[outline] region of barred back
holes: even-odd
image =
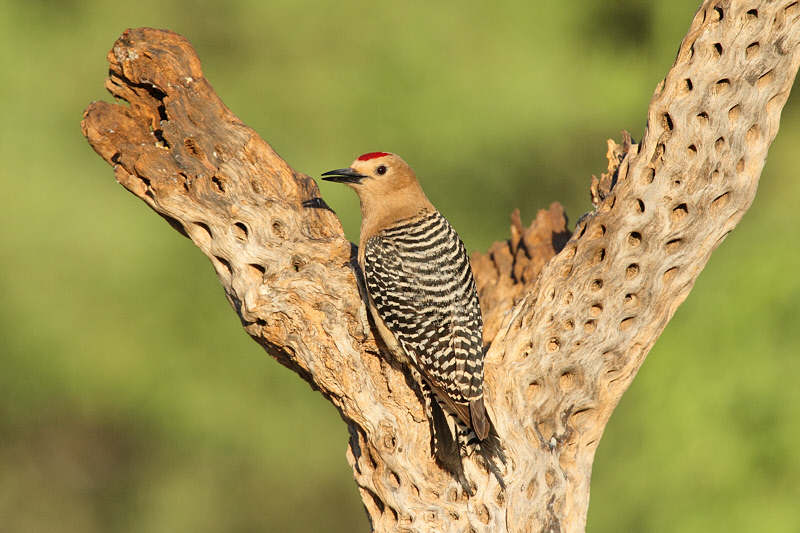
[[[363,267],[367,289],[379,315],[410,359],[432,385],[448,395],[452,401],[463,404],[483,396],[483,370],[482,319],[475,285],[466,249],[453,228],[437,210],[402,220],[366,241]]]

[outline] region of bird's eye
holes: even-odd
[[[386,165],[381,165],[376,168],[376,173],[380,175],[384,175],[387,171],[387,169]]]

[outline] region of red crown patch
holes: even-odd
[[[385,156],[390,154],[386,152],[371,152],[362,155],[357,158],[357,160],[362,161],[366,161],[377,158]]]

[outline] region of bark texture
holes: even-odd
[[[337,217],[326,206],[313,179],[296,171],[224,106],[202,73],[199,59],[186,39],[171,32],[144,28],[125,31],[109,54],[108,91],[131,106],[96,101],[87,108],[82,127],[91,145],[114,169],[117,180],[192,241],[210,258],[228,297],[248,333],[276,359],[299,374],[338,408],[351,433],[348,457],[374,531],[583,531],[586,521],[592,460],[607,420],[674,311],[683,302],[713,250],[736,225],[753,200],[769,146],[777,132],[780,114],[800,63],[800,7],[796,1],[706,1],[696,15],[669,74],[656,90],[648,114],[648,126],[640,144],[609,144],[610,172],[592,183],[591,192],[597,209],[580,220],[573,235],[567,231],[563,210],[556,203],[525,229],[516,213],[512,218],[511,238],[472,258],[486,323],[488,407],[510,457],[505,476],[507,491],[470,460],[464,467],[477,486],[472,498],[431,459],[428,426],[416,391],[397,364],[376,343],[358,287],[354,245],[345,239]]]

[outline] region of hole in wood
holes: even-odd
[[[208,240],[213,240],[213,235],[211,230],[209,226],[206,224],[202,222],[194,222],[194,225],[199,228],[203,230],[203,235],[202,239],[207,237]]]
[[[736,169],[738,173],[742,173],[744,171],[745,167],[745,162],[744,157],[737,162]]]
[[[603,311],[603,305],[598,303],[593,305],[590,309],[590,316],[594,317],[595,318],[599,316]]]
[[[530,500],[533,500],[537,492],[538,488],[538,483],[536,477],[533,477],[531,481],[527,485],[525,489],[527,498]],[[530,441],[533,442],[533,440]]]
[[[287,231],[284,223],[280,220],[274,219],[272,223],[271,228],[273,234],[280,239],[287,239]]]
[[[385,512],[385,506],[377,494],[367,488],[363,488],[362,491],[369,496],[369,499],[374,509],[377,509],[377,512],[382,516]],[[395,521],[397,520],[397,516],[395,512],[391,513],[394,515]],[[369,503],[364,502],[366,506],[369,506]],[[370,469],[374,469],[374,465],[373,467]]]
[[[669,113],[664,113],[662,117],[662,124],[664,128],[668,131],[672,131],[673,129],[673,122]]]
[[[216,261],[227,271],[228,275],[232,275],[232,270],[230,264],[226,259],[219,256],[213,256]]]
[[[292,259],[292,267],[295,272],[299,272],[306,264],[306,261],[304,260],[298,256],[294,256]]]
[[[696,119],[698,123],[701,127],[703,127],[707,125],[709,121],[708,115],[706,112],[702,112],[696,115]]]
[[[754,20],[758,18],[758,10],[756,9],[752,9],[746,12],[746,18],[750,20]]]
[[[250,263],[252,264],[248,264],[248,267],[253,271],[251,272],[257,276],[255,277],[261,276],[262,278],[265,273],[265,267],[261,265]]]
[[[633,247],[637,247],[641,244],[642,238],[641,234],[638,232],[631,232],[627,238],[627,242],[629,246]]]
[[[644,213],[645,211],[645,207],[644,202],[640,199],[636,199],[634,203],[634,210],[638,213]]]
[[[247,226],[241,222],[236,222],[234,225],[234,232],[236,237],[242,241],[246,241],[249,235],[249,231]]]
[[[212,185],[215,190],[219,193],[224,194],[226,193],[226,189],[225,185],[224,180],[223,180],[217,176],[213,176],[212,179]]]
[[[717,197],[715,200],[713,200],[710,206],[710,211],[715,212],[722,208],[728,204],[730,199],[730,192],[727,192]]]
[[[724,148],[725,144],[725,140],[724,137],[719,137],[715,142],[715,149],[718,153],[720,151]]]
[[[366,460],[370,470],[374,470],[377,465],[370,451],[368,449],[365,454],[363,456]]]
[[[620,324],[619,329],[620,331],[624,331],[632,327],[634,323],[634,317],[629,317],[624,319],[623,319]]]
[[[203,151],[194,139],[190,138],[186,138],[184,141],[184,145],[188,153],[192,156],[196,158],[204,158],[205,155]]]
[[[593,333],[596,329],[597,328],[596,321],[594,320],[588,320],[584,325],[584,329],[585,333],[589,334]]]
[[[723,48],[721,44],[716,42],[713,46],[714,54],[715,58],[719,58],[722,54],[723,52]]]
[[[729,110],[729,119],[731,123],[733,123],[737,121],[741,115],[741,108],[738,104],[734,106]]]
[[[389,423],[386,427],[386,431],[383,436],[380,442],[383,446],[384,450],[391,452],[395,449],[397,444],[397,440],[395,436],[394,428]],[[399,485],[399,479],[398,482]]]
[[[604,248],[600,248],[595,254],[591,260],[589,264],[591,265],[601,263],[605,258],[605,256],[606,252]]]
[[[682,245],[682,239],[679,238],[668,241],[665,246],[665,252],[669,255],[676,253],[680,249]]]
[[[670,282],[674,277],[678,270],[678,267],[672,267],[664,272],[663,277],[663,282],[666,284]]]
[[[696,146],[693,144],[687,147],[687,155],[691,157],[693,157],[697,155],[697,150]]]
[[[760,50],[760,42],[754,42],[749,45],[746,49],[745,55],[747,60],[751,60],[759,54]]]
[[[572,372],[566,371],[562,373],[559,379],[559,385],[562,390],[567,391],[573,389],[575,385],[575,378]]]
[[[683,91],[688,93],[692,91],[693,89],[693,84],[690,78],[686,78],[683,83]]]
[[[678,223],[684,220],[688,214],[687,203],[683,203],[672,209],[671,219],[673,223]]]
[[[721,94],[727,91],[730,87],[731,83],[729,79],[725,78],[716,82],[716,83],[712,91],[715,95]]]
[[[649,185],[650,184],[654,181],[655,173],[655,169],[653,168],[648,168],[646,172],[644,172],[642,176],[642,180],[645,185]]]
[[[529,401],[535,398],[539,393],[541,389],[540,381],[536,380],[529,383],[526,393],[527,397]]]
[[[772,70],[771,70],[759,77],[757,84],[758,90],[762,90],[771,83],[774,76]]]
[[[715,6],[713,11],[711,14],[711,22],[717,22],[722,20],[724,16],[724,14],[723,9],[719,6]]]
[[[638,306],[639,302],[639,297],[634,293],[626,294],[623,300],[623,303],[626,308],[634,308]]]
[[[603,237],[606,233],[606,229],[604,225],[600,224],[597,224],[593,229],[591,237],[594,239],[598,239]]]
[[[477,514],[479,520],[485,525],[489,523],[491,519],[491,515],[488,508],[485,504],[480,504],[478,507],[476,514]]]
[[[590,284],[589,289],[594,292],[598,291],[598,290],[602,289],[603,285],[603,280],[601,279],[594,279]]]
[[[591,421],[595,410],[589,407],[585,407],[579,409],[574,412],[570,418],[570,424],[577,429],[586,428]]]
[[[178,232],[185,237],[190,238],[187,228],[182,223],[175,219],[166,215],[162,214],[161,216]]]
[[[168,150],[171,146],[164,136],[164,133],[162,129],[154,129],[151,124],[149,129],[157,140],[155,144],[157,147]],[[164,111],[163,104],[158,107],[159,114],[162,120],[168,120]]]
[[[758,124],[754,124],[746,133],[745,140],[748,145],[751,145],[757,142],[760,136],[760,128]]]
[[[626,269],[626,278],[630,280],[637,276],[640,270],[639,265],[634,263],[635,264],[630,264]]]

